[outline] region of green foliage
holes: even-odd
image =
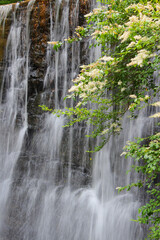
[[[20,1],[14,0],[0,0],[0,5],[3,5],[12,3],[16,3],[21,1],[25,1],[23,0],[18,0]]]
[[[112,3],[108,7],[104,6],[99,8],[94,9],[91,13],[85,15],[87,23],[85,27],[77,27],[74,36],[64,40],[64,44],[71,43],[74,41],[81,41],[82,38],[89,37],[93,39],[94,45],[100,45],[102,52],[102,57],[93,63],[81,67],[81,71],[77,78],[73,80],[73,85],[69,90],[69,94],[66,98],[71,98],[79,100],[77,105],[71,109],[66,108],[61,113],[67,115],[69,120],[68,126],[78,122],[84,121],[94,126],[94,130],[90,135],[91,137],[102,136],[102,143],[107,140],[111,133],[119,133],[121,129],[121,120],[124,114],[128,109],[133,117],[135,109],[140,109],[149,101],[149,89],[153,89],[155,97],[159,90],[159,87],[155,85],[153,77],[154,71],[159,69],[160,56],[157,53],[160,48],[160,4],[146,1],[139,1],[147,3],[144,5],[136,1],[113,1],[111,0],[107,3]],[[57,50],[63,43],[58,42],[54,47]],[[139,3],[135,4],[129,5],[132,3]],[[53,113],[57,113],[56,109]]]
[[[100,146],[96,147],[96,151],[100,150],[109,138],[111,134],[118,134],[121,130],[121,120],[126,111],[130,111],[133,118],[135,115],[135,110],[141,110],[148,102],[152,97],[158,97],[159,91],[159,87],[155,83],[153,76],[154,71],[159,72],[160,64],[160,57],[159,53],[160,45],[160,5],[158,0],[147,1],[148,0],[109,0],[105,2],[109,5],[94,9],[91,13],[85,15],[86,23],[86,27],[77,27],[75,35],[64,40],[63,44],[71,43],[74,41],[80,41],[84,38],[93,38],[93,46],[100,46],[102,53],[102,57],[90,64],[81,66],[81,73],[73,80],[73,85],[69,90],[69,95],[65,98],[74,98],[76,107],[54,110],[53,113],[58,115],[65,114],[69,120],[66,126],[70,126],[78,122],[86,122],[93,126],[93,131],[89,137],[95,137],[100,136],[102,140]],[[127,189],[128,191],[133,187],[146,187],[149,201],[143,206],[139,210],[140,215],[137,221],[142,224],[147,224],[151,225],[148,239],[160,239],[160,183],[157,181],[160,173],[160,137],[158,134],[148,138],[148,144],[145,144],[146,139],[137,139],[137,142],[131,142],[126,146],[124,154],[128,157],[134,158],[137,163],[133,167],[134,170],[141,173],[144,177],[143,181],[140,180],[125,187],[118,189],[120,190]],[[45,110],[52,112],[52,109],[47,109],[46,105],[41,107]],[[160,113],[157,113],[150,117],[160,117]],[[160,106],[160,102],[156,102],[154,106]],[[152,89],[152,96],[149,95]]]
[[[138,138],[136,142],[128,142],[124,149],[126,151],[122,153],[126,158],[130,157],[134,158],[137,163],[131,167],[138,173],[143,173],[144,179],[143,181],[138,181],[137,183],[133,183],[127,186],[118,189],[120,191],[126,189],[128,191],[133,187],[145,187],[150,200],[143,206],[139,210],[140,217],[139,215],[137,222],[144,224],[151,224],[150,230],[150,234],[149,232],[148,239],[160,240],[160,182],[157,180],[160,176],[160,134],[156,134],[148,138],[149,139]],[[145,142],[150,142],[146,145]]]

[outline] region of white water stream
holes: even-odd
[[[2,4],[0,7],[0,25],[4,26],[3,27],[3,31],[4,33],[5,23],[6,19],[9,13],[12,9],[12,4],[10,4],[3,6]]]
[[[6,212],[8,200],[10,189],[13,179],[13,173],[15,166],[20,154],[23,143],[24,138],[27,128],[27,100],[28,70],[29,66],[28,62],[29,44],[29,26],[30,12],[34,2],[34,0],[31,0],[28,5],[26,15],[26,28],[23,30],[21,22],[21,15],[19,20],[16,19],[16,12],[18,7],[18,3],[15,7],[15,9],[13,12],[13,21],[8,37],[6,51],[6,55],[7,63],[5,67],[3,80],[1,89],[0,104],[0,165],[1,166],[0,177],[0,235],[4,228],[6,228],[5,223]],[[6,11],[4,6],[0,8],[2,11],[0,22],[3,22],[11,9],[10,6],[6,6]]]
[[[1,91],[0,114],[0,237],[9,240],[141,240],[143,234],[140,226],[131,220],[136,218],[137,210],[140,205],[137,200],[137,193],[117,194],[116,187],[127,184],[136,177],[125,173],[130,167],[130,163],[120,157],[125,142],[138,136],[142,136],[144,125],[148,123],[145,111],[141,113],[135,121],[129,121],[127,117],[123,121],[123,131],[119,137],[111,138],[109,143],[94,157],[91,180],[84,184],[85,174],[84,170],[87,166],[87,158],[86,153],[81,154],[80,161],[74,169],[75,162],[81,152],[88,149],[90,141],[83,138],[84,131],[89,132],[82,127],[73,128],[66,130],[62,127],[66,120],[62,117],[58,118],[49,114],[45,114],[39,131],[34,134],[30,144],[26,159],[21,157],[24,138],[28,127],[27,118],[27,95],[28,91],[30,36],[30,14],[35,1],[30,0],[25,15],[26,24],[22,26],[21,17],[16,15],[18,4],[13,12],[13,19],[7,42],[6,53],[6,63]],[[73,43],[70,51],[67,44],[60,51],[53,54],[51,46],[48,46],[46,58],[47,68],[44,77],[44,92],[50,90],[50,86],[54,81],[54,104],[56,108],[65,107],[66,103],[63,103],[63,98],[66,94],[70,81],[79,72],[80,54],[80,43]],[[53,22],[53,15],[54,3],[50,1],[50,41],[66,38],[69,34],[69,0],[65,0],[63,10],[61,6],[61,0],[55,0],[55,7],[56,11]],[[77,0],[74,5],[73,14],[74,26],[78,25],[79,1]],[[90,52],[90,60],[99,55],[100,50],[96,49],[96,53]],[[16,183],[16,175],[22,175],[20,182]],[[25,170],[17,166],[21,161],[25,166]],[[0,21],[3,22],[7,15],[2,13]],[[42,105],[45,98],[45,93],[42,97]],[[61,9],[61,18],[58,17]],[[71,60],[71,66],[69,62],[69,56]]]

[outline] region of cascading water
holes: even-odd
[[[0,214],[0,235],[4,228],[4,221],[6,213],[7,203],[10,189],[13,179],[12,179],[15,166],[20,154],[24,138],[27,128],[27,89],[28,79],[26,74],[29,68],[28,61],[29,44],[27,40],[23,45],[22,36],[28,35],[30,14],[29,13],[34,1],[31,1],[28,5],[27,9],[27,13],[26,20],[27,26],[25,30],[22,27],[21,22],[21,15],[20,19],[16,19],[16,11],[18,7],[18,3],[15,7],[15,9],[13,12],[13,23],[11,27],[7,42],[6,53],[6,57],[7,63],[5,68],[1,91],[1,95],[0,100],[1,100],[0,111],[0,162],[1,166],[0,179],[0,203],[1,207]],[[1,21],[5,20],[6,16],[10,9],[10,7],[6,7],[7,11],[4,11],[5,6],[2,9],[4,13],[7,12],[6,14],[1,14]],[[22,74],[24,71],[24,75]]]
[[[134,176],[124,174],[130,167],[120,155],[126,140],[142,135],[144,123],[148,121],[144,110],[134,122],[130,121],[125,117],[123,123],[123,131],[118,138],[112,137],[109,142],[94,158],[92,180],[87,171],[88,158],[84,150],[88,149],[90,144],[89,140],[84,140],[84,134],[90,130],[83,127],[73,127],[69,130],[62,127],[65,123],[64,117],[58,118],[47,113],[40,118],[39,130],[34,131],[28,141],[26,136],[27,148],[23,145],[28,126],[27,105],[28,82],[30,70],[30,17],[31,11],[36,1],[32,0],[28,4],[25,15],[17,14],[18,3],[13,12],[13,20],[7,42],[6,53],[6,62],[1,93],[0,118],[1,123],[0,130],[0,154],[1,158],[0,163],[1,168],[0,175],[0,237],[10,240],[136,240],[142,239],[142,230],[137,224],[131,221],[136,215],[139,204],[136,200],[136,194],[117,194],[116,187],[128,184]],[[48,93],[55,97],[49,99],[50,106],[52,102],[56,108],[65,107],[66,103],[63,103],[63,98],[66,94],[70,82],[78,73],[81,60],[80,43],[73,43],[71,47],[67,44],[58,52],[54,53],[51,46],[47,45],[46,61],[47,65],[44,77],[43,92],[41,96],[41,104],[46,103]],[[73,5],[71,18],[69,10],[70,1],[49,0],[50,32],[49,41],[56,41],[68,37],[70,30],[69,19],[73,24],[73,29],[78,23],[79,7],[80,1],[76,0]],[[90,61],[100,54],[98,49],[90,54]]]
[[[5,22],[7,17],[12,8],[12,4],[7,5],[3,6],[4,5],[0,6],[0,25],[3,25],[3,30],[4,32]]]

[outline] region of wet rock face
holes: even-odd
[[[57,10],[55,6],[55,0],[36,0],[31,12],[29,25],[30,39],[29,62],[28,94],[28,134],[24,148],[24,152],[27,152],[31,142],[32,142],[32,136],[41,129],[44,116],[43,112],[39,106],[41,104],[48,104],[52,107],[54,107],[55,101],[55,77],[53,80],[48,86],[44,88],[44,80],[48,65],[47,58],[47,42],[50,41],[51,21],[51,10],[52,12],[52,21],[53,29],[57,15]],[[85,22],[84,15],[88,12],[91,5],[91,0],[69,0],[69,30],[68,34],[71,36],[74,32],[76,25],[84,25]],[[3,30],[1,25],[0,30],[0,79],[0,83],[2,79],[2,73],[4,69],[4,51],[13,16],[10,12],[6,21],[4,34],[1,34]],[[81,130],[76,130],[75,127],[74,132],[75,139],[73,149],[73,168],[79,167],[84,149],[79,146],[83,144],[85,132],[83,129],[82,134],[78,135]],[[16,11],[16,15],[25,28],[26,20],[26,15],[28,0],[20,3]],[[87,59],[86,55],[87,49],[86,45],[82,42],[77,49],[77,53],[80,56],[79,63],[76,58],[77,69],[76,71],[78,74],[78,63],[82,64],[86,63]],[[71,46],[68,46],[67,57],[67,69],[66,73],[69,83],[71,79],[72,61],[73,59]],[[59,65],[58,92],[59,101],[62,98],[64,83],[63,69]],[[61,2],[58,19],[59,23],[62,18],[62,13],[67,4],[65,0]],[[67,137],[64,136],[63,142],[66,146],[66,157],[65,155],[66,162],[69,155],[67,148]],[[88,174],[88,169],[83,170]],[[63,167],[67,169],[67,163]],[[16,5],[13,3],[13,10]],[[56,54],[53,50],[53,56]],[[23,37],[25,42],[25,34]],[[58,25],[60,29],[62,26]],[[75,12],[75,6],[77,10]],[[21,19],[19,17],[21,13]],[[59,51],[63,52],[63,49]],[[87,169],[89,166],[87,163]]]
[[[35,115],[41,114],[41,111],[37,111],[37,107],[40,102],[40,96],[36,96],[44,91],[43,87],[43,83],[47,66],[46,58],[47,48],[47,43],[50,39],[50,27],[51,23],[50,14],[50,7],[52,7],[52,23],[54,27],[54,25],[56,14],[55,4],[55,0],[36,0],[33,7],[30,19],[30,51],[29,55],[30,67],[30,72],[28,90],[28,100],[29,98],[28,106],[29,122],[35,121],[36,126],[36,120],[32,119],[34,108],[35,110]],[[77,0],[71,0],[69,3],[69,35],[72,35],[76,26],[75,23],[79,25],[84,25],[84,15],[89,11],[90,5],[90,0],[79,0],[79,4]],[[13,17],[11,12],[5,22],[5,26],[3,23],[0,27],[0,86],[2,81],[2,75],[4,68],[5,62],[4,64],[5,48],[6,44],[8,35]],[[29,1],[25,1],[20,3],[16,13],[18,16],[21,12],[24,16],[24,20],[22,16],[21,20],[25,25],[25,19],[28,2]],[[82,63],[86,60],[84,56],[86,51],[85,47],[83,43],[81,43],[81,55]],[[66,4],[65,1],[62,1],[60,9],[59,20],[61,17],[61,13]],[[76,16],[75,7],[78,4],[79,11],[78,16],[78,21],[75,21]],[[68,62],[68,71],[70,71],[71,62]],[[54,83],[52,83],[52,94],[54,91]],[[12,4],[13,11],[16,5],[17,4]],[[69,61],[71,61],[71,56],[69,57]],[[61,95],[61,91],[59,94]]]
[[[5,63],[4,64],[5,49],[7,41],[8,34],[10,29],[12,19],[11,18],[11,14],[9,14],[5,22],[2,22],[1,26],[0,24],[0,86],[1,88],[2,77],[4,65]]]
[[[44,77],[44,72],[46,68],[46,64],[45,60],[46,54],[47,45],[47,41],[49,41],[50,27],[50,14],[49,9],[50,5],[49,0],[47,1],[37,0],[34,5],[30,21],[30,36],[31,40],[30,57],[31,73],[30,80],[33,82],[37,80],[38,78],[38,81],[43,81]],[[38,87],[35,88],[39,91],[41,89],[37,89]]]
[[[51,14],[50,11],[52,11],[52,20],[53,28],[56,21],[57,14],[57,10],[55,6],[55,0],[36,0],[31,14],[30,23],[30,38],[31,42],[30,49],[30,73],[28,85],[28,116],[29,130],[32,137],[33,132],[41,130],[41,122],[43,122],[43,114],[42,110],[37,106],[40,104],[45,104],[50,107],[53,108],[55,104],[55,74],[53,80],[48,86],[44,88],[44,82],[45,76],[47,69],[47,45],[48,47],[47,41],[50,41]],[[84,16],[89,10],[91,5],[91,0],[80,0],[77,5],[77,0],[70,0],[69,5],[69,34],[70,36],[74,33],[76,25],[84,25],[85,21]],[[85,130],[81,135],[80,139],[78,139],[78,132],[81,131],[75,129],[74,132],[75,140],[74,138],[73,155],[73,169],[80,165],[84,149],[79,145],[83,145]],[[62,99],[63,90],[64,84],[64,73],[59,62],[59,66],[58,91],[58,100]],[[82,42],[79,48],[80,63],[82,64],[87,63],[87,52],[86,45]],[[68,56],[67,70],[66,75],[67,73],[68,83],[71,79],[71,75],[72,57],[72,50],[70,46],[68,48]],[[62,1],[59,12],[58,21],[61,22],[62,20],[62,16],[63,8],[65,8],[66,2]],[[67,137],[64,136],[63,139],[64,145],[66,145],[65,154],[65,161],[67,162],[68,157],[69,153],[67,149]],[[75,8],[77,6],[78,6],[78,10],[76,13]],[[60,54],[63,53],[63,49],[60,49]],[[53,57],[55,55],[55,51],[53,49]],[[84,169],[88,175],[88,169]],[[62,151],[62,156],[64,153],[64,148]],[[59,24],[59,28],[63,27]],[[64,164],[64,169],[67,168]],[[87,164],[87,168],[90,166]],[[62,40],[60,39],[54,39],[57,40]],[[57,32],[61,31],[59,29]],[[77,18],[78,13],[78,20]],[[63,171],[67,172],[66,170]]]
[[[38,198],[41,199],[48,187],[52,187],[54,181],[58,186],[61,182],[64,187],[67,181],[69,168],[71,168],[71,184],[73,189],[84,186],[89,185],[91,181],[91,161],[89,161],[89,154],[85,154],[87,144],[84,139],[84,135],[87,134],[84,126],[75,126],[71,131],[69,128],[64,130],[59,157],[62,160],[56,159],[57,163],[56,170],[52,169],[49,163],[48,155],[39,148],[39,137],[42,136],[42,147],[43,145],[43,133],[48,126],[44,124],[45,114],[38,105],[45,104],[53,108],[55,104],[55,74],[53,70],[52,80],[44,88],[44,81],[48,66],[47,53],[48,43],[46,42],[50,41],[51,23],[51,16],[52,18],[53,29],[57,17],[55,5],[55,0],[36,0],[30,15],[29,30],[29,37],[30,41],[29,52],[28,100],[27,104],[28,120],[28,131],[25,138],[20,156],[16,163],[13,176],[13,181],[9,199],[7,216],[5,220],[7,228],[4,232],[4,239],[11,240],[20,240],[24,238],[23,233],[20,233],[19,229],[23,229],[23,224],[28,221],[24,205],[28,203],[27,195],[30,188],[26,184],[36,184],[34,181],[44,180],[44,185],[40,191]],[[83,1],[69,0],[69,29],[68,34],[73,35],[76,25],[84,25],[84,15],[88,12],[90,5],[90,0]],[[81,43],[76,47],[67,46],[67,60],[66,75],[67,81],[66,92],[72,77],[71,71],[73,70],[72,61],[75,60],[74,67],[75,74],[78,74],[78,67],[79,63],[83,64],[87,58],[85,55],[87,51],[85,43]],[[7,17],[4,34],[1,34],[3,30],[1,25],[0,30],[0,84],[1,82],[5,64],[7,63],[4,52],[9,32],[13,19],[12,11]],[[20,25],[26,27],[26,21],[28,1],[20,3],[16,11],[16,18]],[[58,100],[62,106],[62,102],[64,91],[64,69],[59,59],[58,74]],[[60,6],[58,19],[61,23],[60,28],[62,27],[62,13],[67,1],[63,0]],[[26,30],[22,31],[22,42],[26,40]],[[51,54],[54,60],[56,56],[54,50]],[[73,55],[78,55],[79,59],[73,59]],[[70,150],[70,145],[72,141],[72,153]],[[63,47],[59,52],[64,54]],[[25,43],[21,50],[26,48]],[[77,6],[77,10],[75,12],[75,6]],[[31,223],[31,228],[35,225]],[[31,237],[27,239],[36,239]],[[26,183],[24,179],[28,179]],[[72,158],[72,163],[69,162]],[[31,230],[31,235],[34,235]],[[83,158],[84,163],[81,162]],[[20,191],[23,193],[19,195]],[[48,135],[50,130],[49,128]]]
[[[55,76],[48,86],[44,88],[44,80],[48,65],[47,58],[47,53],[48,41],[50,41],[51,21],[52,16],[52,27],[54,27],[57,15],[57,10],[55,4],[56,0],[35,0],[35,2],[30,15],[29,30],[30,45],[29,54],[29,67],[28,90],[28,102],[27,106],[28,110],[28,135],[26,141],[26,146],[24,146],[24,151],[26,152],[32,141],[32,136],[42,128],[42,123],[44,119],[44,114],[39,105],[44,104],[48,105],[50,107],[54,107],[55,103]],[[68,34],[71,36],[74,32],[77,25],[84,25],[85,21],[84,16],[89,10],[91,5],[91,0],[69,0],[69,13],[68,18],[69,26],[69,30]],[[4,51],[11,24],[13,20],[12,11],[8,16],[5,23],[5,30],[3,34],[3,26],[0,27],[0,78],[0,83],[2,80],[2,74],[4,70],[4,62],[5,56]],[[83,129],[81,134],[79,135],[80,130],[76,130],[75,126],[74,133],[75,139],[73,149],[73,168],[76,169],[76,166],[80,164],[84,149],[79,147],[83,144],[85,132]],[[87,63],[87,47],[85,43],[81,42],[78,47],[75,47],[76,51],[73,55],[79,55],[79,59],[74,58],[75,64],[75,70],[78,74],[78,65],[81,64]],[[16,18],[25,28],[27,12],[28,0],[20,3],[16,11]],[[65,74],[67,75],[68,86],[70,86],[73,56],[72,55],[73,50],[71,46],[68,46],[67,55],[67,69]],[[64,75],[64,69],[62,69],[60,61],[58,71],[59,76],[58,79],[58,99],[63,101]],[[61,24],[57,27],[62,28],[62,13],[67,4],[65,0],[63,0],[60,6],[58,20]],[[63,141],[66,146],[66,158],[65,156],[66,162],[69,155],[67,148],[67,137],[64,136],[64,140]],[[25,30],[22,37],[25,43]],[[52,55],[55,59],[55,52],[53,49]],[[17,5],[13,3],[13,11]],[[89,171],[84,168],[85,173]],[[63,54],[63,48],[60,52]],[[60,32],[60,28],[56,32]],[[60,33],[58,37],[62,37]],[[24,44],[23,48],[27,47]]]
[[[31,14],[30,23],[30,38],[31,42],[30,51],[30,72],[28,90],[28,116],[29,126],[37,129],[37,125],[40,118],[39,116],[42,112],[38,107],[41,100],[41,96],[44,92],[44,87],[43,89],[45,75],[47,68],[47,63],[46,59],[47,49],[48,44],[47,43],[50,39],[50,28],[51,24],[50,13],[50,9],[52,9],[52,23],[54,28],[56,15],[55,0],[36,0]],[[69,3],[69,35],[73,34],[76,26],[75,23],[76,23],[75,18],[76,16],[75,7],[77,3],[77,0],[71,0]],[[86,0],[84,1],[80,0],[79,3],[78,25],[84,25],[84,15],[89,11],[90,5],[90,0]],[[55,82],[53,81],[50,85],[48,90],[49,91],[45,93],[46,97],[46,103],[50,98],[50,106],[53,107],[54,105],[54,100]],[[61,77],[61,69],[59,69],[59,91],[58,95],[60,100],[62,94],[63,88],[63,74]],[[71,58],[71,50],[68,51],[68,76],[71,70],[70,68],[72,59]],[[60,8],[59,15],[59,22],[61,19],[62,10],[65,6],[65,1],[62,1]],[[81,45],[82,50],[80,51],[84,54],[81,54],[82,62],[83,63],[85,47],[83,43]],[[23,8],[25,4],[21,3],[21,7]],[[53,55],[55,54],[53,50]],[[63,26],[59,26],[60,28]]]
[[[41,103],[41,95],[44,91],[43,87],[43,83],[46,69],[47,69],[46,57],[47,45],[47,41],[49,41],[50,33],[50,1],[48,0],[42,1],[44,0],[36,0],[31,14],[30,23],[30,52],[29,56],[30,66],[30,72],[28,86],[28,117],[29,129],[32,131],[39,128],[38,125],[39,120],[42,113],[41,109],[37,106]]]

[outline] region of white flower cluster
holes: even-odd
[[[102,81],[104,82],[98,81],[90,81],[87,83],[84,82],[85,79],[86,78],[80,75],[75,79],[72,81],[75,83],[77,83],[77,85],[73,85],[68,91],[69,93],[73,92],[71,93],[78,93],[78,94],[80,93],[79,97],[84,99],[85,98],[90,94],[94,93],[95,92],[100,89],[101,90],[106,85],[107,81],[108,80]],[[86,73],[94,79],[95,75],[97,78],[97,73],[99,72],[93,71],[98,69],[96,69],[95,69],[90,72],[88,72]]]
[[[82,76],[80,75],[79,74],[77,78],[72,80],[74,83],[77,83],[82,81],[86,79]]]
[[[129,27],[131,27],[133,23],[138,23],[142,25],[143,24],[146,22],[151,22],[151,23],[153,22],[153,18],[150,18],[145,15],[142,15],[142,13],[140,13],[140,17],[138,19],[138,17],[134,15],[129,18],[129,22],[128,22],[124,25],[128,26],[128,30],[123,33],[119,38],[120,39],[122,39],[122,42],[126,41],[129,37],[130,36],[130,32]],[[139,34],[138,36],[133,37],[137,40],[141,39],[142,38]]]
[[[142,37],[139,35],[135,35],[137,36],[134,36],[135,41],[136,40],[140,40]]]
[[[157,107],[160,107],[160,101],[159,101],[157,102],[156,102],[150,105]]]
[[[94,30],[96,31],[91,34],[92,38],[92,39],[96,38],[97,34],[98,35],[103,33],[99,30]]]
[[[98,69],[94,69],[88,72],[85,72],[85,76],[86,75],[90,77],[93,78],[93,79],[102,77],[102,72]]]
[[[116,123],[112,123],[110,127],[110,128],[114,128],[112,127],[116,128],[118,124]]]
[[[135,99],[138,97],[134,94],[131,95],[129,95],[130,98]]]
[[[133,4],[126,9],[134,8],[139,11],[139,16],[136,16],[134,15],[130,17],[128,22],[125,24],[127,27],[126,31],[118,38],[122,40],[122,42],[124,42],[129,39],[130,33],[130,28],[134,27],[135,22],[136,23],[140,25],[140,26],[145,24],[143,23],[147,23],[152,24],[153,27],[155,25],[156,27],[160,25],[160,20],[156,19],[154,19],[151,17],[149,17],[144,14],[142,14],[142,11],[148,9],[146,10],[153,11],[154,9],[151,4],[148,3],[147,5],[137,4]],[[145,37],[140,37],[142,36],[138,35],[133,38],[136,40],[138,40],[145,41]],[[134,46],[135,44],[133,40],[129,45],[128,48],[130,48]],[[158,3],[157,8],[158,10],[160,6],[160,5]]]
[[[99,63],[101,62],[98,61],[94,62],[88,65],[83,65],[79,67],[82,68],[81,72],[85,72],[88,68],[89,69],[95,68],[101,64]]]
[[[134,15],[130,17],[129,20],[131,20],[124,25],[129,26],[133,24],[134,23],[135,23],[139,22],[139,18],[136,16]]]
[[[101,133],[101,135],[104,135],[108,133],[109,131],[109,129],[104,129]]]
[[[127,64],[127,66],[138,65],[141,67],[143,66],[143,63],[144,59],[151,57],[150,56],[150,55],[149,51],[145,50],[146,49],[140,49],[142,50],[138,51],[138,55],[137,55],[133,58],[132,58],[130,63]]]
[[[160,112],[156,113],[153,115],[149,117],[151,118],[160,118]]]
[[[154,9],[150,2],[148,2],[147,5],[143,5],[139,3],[137,4],[133,4],[126,8],[126,10],[131,9],[133,9],[140,10],[140,11],[148,9],[150,11],[154,10]],[[158,3],[157,5],[159,5]]]
[[[115,27],[112,26],[114,25],[106,25],[105,27],[104,25],[100,34],[104,34],[110,32],[112,34],[117,34],[116,30],[115,32]],[[122,28],[122,25],[118,25],[116,22],[115,25],[118,29]]]
[[[81,99],[85,99],[87,97],[91,94],[95,92],[99,89],[101,89],[105,86],[106,82],[107,81],[101,82],[99,81],[95,82],[93,81],[91,82],[92,81],[88,82],[88,84],[83,85],[83,88],[81,88],[82,92],[79,96]]]
[[[99,35],[108,34],[106,33],[110,32],[110,34],[117,34],[117,32],[116,32],[114,27],[113,26],[105,25],[107,26],[102,26],[104,27],[100,30],[97,30],[97,29],[91,34],[92,38],[93,39],[97,37]],[[122,28],[122,26],[117,24],[116,27],[121,28]]]
[[[123,152],[119,155],[122,156],[127,154],[127,152]]]
[[[68,90],[69,94],[71,92],[76,92],[74,93],[81,91],[79,90],[83,90],[83,84],[81,81],[78,85],[74,85]]]
[[[123,92],[127,89],[124,87],[122,89],[121,87],[121,92]]]
[[[135,37],[134,35],[134,39],[137,41],[133,42],[133,41],[129,43],[129,46],[128,44],[127,48],[131,48],[136,45],[139,40],[142,42],[145,42],[149,40],[149,38],[145,36],[146,37],[139,36],[141,35],[136,35]]]
[[[101,60],[107,62],[109,61],[113,61],[115,59],[109,56],[103,56],[103,57],[98,60]]]
[[[55,45],[59,43],[58,41],[52,41],[50,42],[46,42],[51,45]]]
[[[151,97],[147,96],[149,95],[145,95],[144,99],[147,100]]]
[[[91,12],[89,13],[83,16],[86,18],[87,18],[93,15],[93,12]]]
[[[128,96],[130,97],[130,98],[141,101],[141,102],[147,100],[151,98],[147,95],[146,95],[142,98],[143,97],[138,97],[134,94]],[[136,107],[136,102],[135,102],[131,104],[130,105],[128,109],[129,109],[129,110],[135,107]]]
[[[129,48],[133,48],[131,47],[135,46],[136,42],[133,42],[133,41],[126,47]]]
[[[117,13],[117,11],[115,11],[112,9],[105,11],[105,15],[106,13],[107,15],[113,13]]]
[[[130,9],[134,9],[142,11],[142,10],[146,10],[146,9],[150,11],[153,11],[154,9],[150,2],[148,2],[147,5],[143,5],[139,3],[137,4],[133,4],[126,8],[126,10]],[[156,3],[155,8],[156,6],[156,11],[160,11],[160,4],[158,3]]]
[[[157,3],[156,6],[156,10],[159,11],[160,11],[160,4]]]
[[[118,38],[123,40],[122,41],[122,42],[126,41],[129,37],[130,35],[130,31],[126,31]]]
[[[111,28],[108,24],[107,26],[103,26],[103,29],[106,30],[110,30]]]
[[[108,133],[109,131],[109,129],[110,131],[113,127],[115,132],[119,132],[121,129],[118,125],[117,123],[112,123],[109,128],[104,129],[101,133],[101,135],[104,135]]]
[[[104,10],[102,9],[106,9],[103,7],[99,8],[96,8],[92,10],[94,11],[87,14],[83,16],[86,18],[87,18],[93,15],[94,13],[95,15],[98,14]]]
[[[97,8],[93,9],[93,11],[94,14],[100,14],[98,13],[102,12],[102,8]]]
[[[121,85],[122,83],[122,81],[118,81],[118,85]]]
[[[152,23],[153,22],[153,18],[149,17],[148,18],[145,14],[144,16],[140,11],[140,20],[139,21],[141,24],[145,22],[151,22]]]
[[[159,27],[160,25],[160,20],[158,20],[156,21],[151,24],[155,27]]]

